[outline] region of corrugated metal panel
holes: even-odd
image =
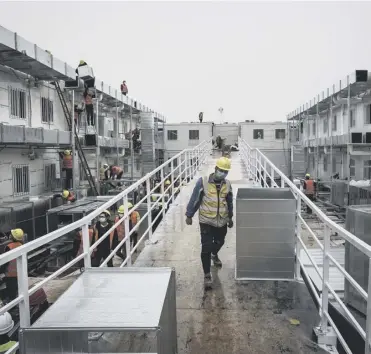
[[[227,145],[231,145],[235,144],[238,140],[239,132],[239,126],[236,124],[224,124],[220,125],[215,125],[214,128],[214,138],[215,138],[219,135],[224,139],[225,139],[224,143]]]
[[[156,167],[155,144],[155,129],[154,118],[152,113],[141,113],[141,143],[143,172],[145,174],[151,172]]]

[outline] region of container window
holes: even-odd
[[[27,109],[26,111],[27,106],[26,101],[26,92],[25,90],[17,89],[10,87],[9,88],[10,114],[12,118],[15,118],[26,119],[27,115]]]
[[[168,130],[167,133],[167,139],[170,140],[177,140],[178,136],[178,131],[176,130]]]
[[[312,125],[312,135],[316,136],[316,122],[314,121]]]
[[[44,186],[46,191],[52,191],[53,187],[54,184],[55,186],[56,174],[56,164],[47,164],[49,165],[45,165],[44,172]]]
[[[16,165],[12,167],[13,193],[13,195],[16,196],[29,195],[30,191],[29,165]]]
[[[41,114],[42,122],[45,123],[53,123],[53,101],[47,98],[43,97],[41,99]]]
[[[262,129],[254,129],[253,132],[253,139],[257,140],[258,139],[264,139],[264,130]]]
[[[199,130],[189,130],[189,139],[192,140],[199,140]]]
[[[371,179],[371,160],[365,160],[364,163],[364,174],[363,179],[367,180]]]
[[[280,140],[284,140],[285,139],[285,135],[286,133],[285,129],[275,129],[275,138]]]
[[[354,179],[355,175],[355,161],[354,159],[350,159],[350,163],[349,168],[350,177],[353,177]]]

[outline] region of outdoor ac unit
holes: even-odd
[[[353,132],[352,134],[351,132],[351,143],[362,143],[362,135],[364,134],[360,133],[357,133]]]
[[[365,143],[366,143],[370,144],[371,142],[371,132],[366,132],[364,135]]]
[[[366,70],[356,70],[356,82],[367,82],[368,78],[368,71]]]

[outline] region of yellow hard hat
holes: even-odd
[[[154,203],[157,199],[157,197],[153,195],[151,197],[152,201],[154,201]]]
[[[216,167],[217,167],[222,170],[229,171],[231,168],[231,160],[225,157],[222,157],[218,159],[216,163]]]
[[[11,236],[17,241],[23,241],[24,235],[24,233],[22,229],[18,228],[16,229],[12,229],[11,232]]]
[[[66,199],[69,195],[69,191],[67,190],[63,190],[62,195],[62,197]]]
[[[104,210],[101,214],[106,214],[109,218],[111,215],[111,214],[108,210]]]
[[[84,60],[80,60],[79,65],[80,63],[80,65],[85,63],[85,61]]]
[[[130,202],[128,202],[128,209],[132,208],[133,206],[134,205]]]
[[[124,214],[125,209],[124,206],[125,205],[121,205],[118,209],[118,213],[120,214]]]
[[[306,173],[305,177],[310,177],[310,174],[308,173]]]
[[[64,154],[67,156],[71,155],[71,151],[70,150],[66,150],[65,149]]]
[[[166,180],[165,183],[165,185],[170,185],[172,183],[168,180]]]

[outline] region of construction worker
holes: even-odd
[[[116,228],[115,231],[117,238],[115,238],[115,240],[117,239],[117,244],[121,242],[124,239],[125,235],[125,225],[123,220]],[[115,224],[121,219],[124,217],[124,205],[121,205],[118,209],[118,214],[115,218],[114,222]],[[124,243],[122,247],[116,254],[123,260],[127,259],[126,258],[126,247]]]
[[[231,161],[225,157],[221,157],[216,162],[215,172],[206,177],[200,177],[195,186],[186,211],[186,225],[192,225],[192,218],[199,208],[199,217],[202,249],[201,252],[201,258],[204,274],[205,289],[212,287],[212,277],[210,272],[212,259],[215,266],[221,267],[222,263],[218,257],[218,253],[223,245],[227,231],[227,227],[233,227],[233,197],[231,183],[226,178],[231,167]]]
[[[96,249],[96,253],[93,259],[92,266],[99,267],[101,260],[105,260],[109,255],[112,249],[115,242],[114,237],[116,232],[112,231],[109,236],[105,238],[103,242],[98,245]],[[113,225],[110,219],[111,214],[107,209],[99,215],[99,219],[95,226],[95,230],[93,240],[93,244],[106,233]],[[108,267],[113,267],[112,257],[108,263],[107,262]]]
[[[140,216],[139,212],[135,210],[130,214],[129,225],[129,230],[131,231],[139,221],[140,220]],[[133,232],[130,237],[130,243],[131,243],[133,248],[136,246],[138,237],[138,233],[137,230]],[[130,210],[133,206],[133,204],[129,202],[128,205],[128,209]],[[135,250],[135,254],[137,251],[138,250]]]
[[[199,115],[199,120],[201,124],[203,120],[203,112],[200,112]]]
[[[104,164],[103,166],[105,170],[105,178],[108,179],[108,171],[110,174],[110,179],[114,180],[115,179],[121,179],[123,174],[123,170],[121,167],[114,165],[109,166],[108,164]]]
[[[95,96],[94,94],[89,91],[88,87],[86,87],[84,92],[83,94],[85,106],[85,108],[87,116],[87,122],[88,126],[94,126],[94,112],[93,99]]]
[[[18,296],[18,291],[17,268],[17,263],[15,258],[2,267],[1,271],[5,276],[4,280],[6,285],[6,294],[8,301],[12,301],[14,299]],[[6,246],[5,251],[6,252],[10,251],[23,245],[25,235],[23,230],[19,228],[10,230],[10,238],[9,236],[11,242]]]
[[[63,190],[62,195],[62,197],[67,204],[70,204],[75,202],[76,200],[75,194],[71,191],[67,190]]]
[[[65,187],[66,189],[70,189],[72,186],[73,172],[73,161],[72,157],[71,150],[66,150],[63,152],[62,169],[64,171],[65,171],[66,180],[65,181]]]
[[[14,346],[14,345],[18,343],[14,341],[11,341],[8,335],[8,333],[12,330],[14,326],[14,322],[9,312],[5,312],[4,314],[0,315],[0,354],[4,354],[5,353]]]
[[[303,187],[305,195],[311,200],[314,201],[315,189],[315,184],[314,180],[312,180],[310,175],[308,172],[305,176],[305,179],[303,183]],[[312,210],[307,204],[307,214],[312,214]]]
[[[223,140],[219,134],[216,138],[216,146],[218,149],[222,149],[223,141]]]
[[[124,79],[123,81],[120,88],[121,90],[121,92],[125,97],[128,93],[128,88],[126,84],[126,82]]]

